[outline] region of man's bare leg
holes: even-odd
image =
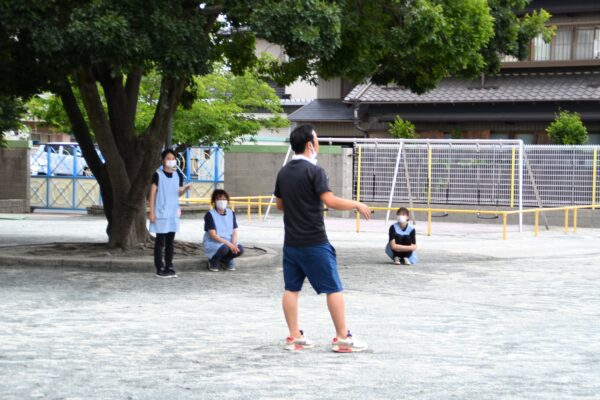
[[[347,335],[347,331],[348,332],[345,319],[345,305],[342,291],[334,293],[327,294],[327,302],[328,308],[336,330],[336,334],[338,338],[346,339]]]
[[[294,292],[285,290],[283,295],[282,302],[283,309],[288,328],[291,336],[295,338],[301,338],[302,336],[299,328],[298,321],[298,304],[299,292]]]

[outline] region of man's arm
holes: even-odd
[[[275,197],[276,205],[277,209],[281,211],[285,211],[284,210],[283,200],[281,198],[277,197]]]
[[[353,200],[344,199],[336,196],[331,192],[329,191],[321,194],[320,198],[323,203],[329,208],[330,208],[342,211],[356,209],[366,220],[370,219],[371,215],[371,211],[367,205]]]

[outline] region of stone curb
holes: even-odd
[[[91,269],[111,271],[129,271],[150,272],[154,271],[153,257],[142,257],[135,259],[131,259],[116,257],[107,257],[103,259],[97,258],[74,257],[46,256],[40,256],[9,254],[0,254],[0,265],[5,266],[34,267],[76,268]],[[280,259],[279,254],[272,249],[263,247],[251,246],[245,246],[249,249],[255,249],[264,251],[264,254],[255,256],[242,256],[236,260],[236,268],[241,269],[266,266],[267,267],[274,266]],[[206,271],[206,257],[188,257],[178,259],[175,254],[174,265],[175,270],[188,271]],[[28,245],[10,246],[9,248],[14,249],[20,247],[41,246],[40,245]],[[0,247],[0,252],[2,252],[2,247]]]

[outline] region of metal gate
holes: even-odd
[[[96,179],[92,176],[78,145],[65,144],[46,144],[32,149],[30,162],[31,172],[30,186],[31,194],[31,204],[32,208],[67,210],[85,210],[89,207],[96,205],[102,205],[101,193]],[[187,183],[191,183],[191,189],[187,192],[186,197],[205,197],[215,189],[222,186],[224,182],[224,154],[221,148],[214,146],[189,148],[178,157],[178,167],[185,177]],[[103,161],[102,155],[98,153]]]

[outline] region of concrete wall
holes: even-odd
[[[5,213],[21,213],[30,211],[30,151],[26,148],[0,148],[0,174],[1,178],[0,191],[0,212]]]
[[[233,146],[225,152],[225,189],[233,196],[262,195],[269,195],[273,193],[277,173],[281,168],[289,147],[284,146],[242,145],[240,146]],[[321,146],[318,158],[320,166],[324,168],[329,178],[329,186],[335,194],[342,197],[351,198],[352,194],[352,149],[335,146]]]

